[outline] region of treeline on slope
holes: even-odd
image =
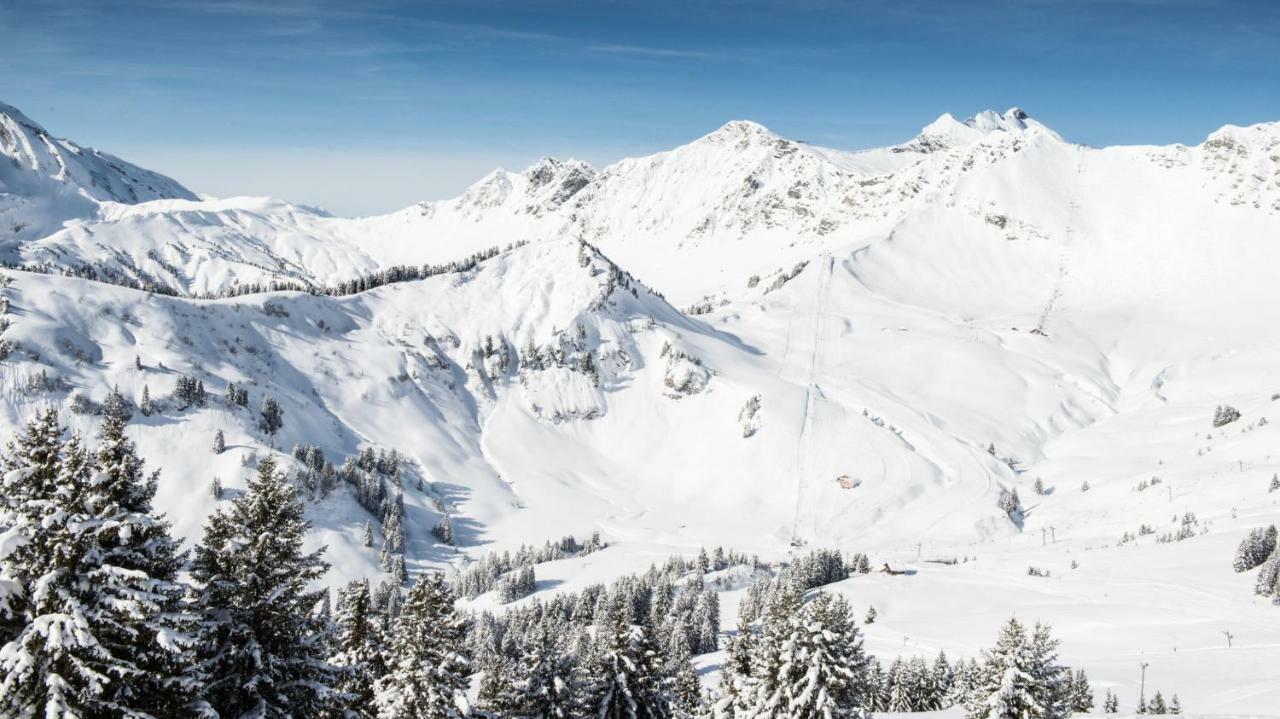
[[[533,593],[536,589],[535,565],[576,556],[585,556],[608,546],[596,531],[585,542],[568,535],[553,543],[549,541],[540,547],[522,544],[513,555],[510,551],[487,553],[474,563],[459,571],[455,572],[450,582],[464,598],[473,599],[489,591],[499,590],[501,603],[510,603]]]
[[[161,295],[205,300],[230,298],[254,294],[288,291],[335,297],[353,295],[388,284],[417,280],[439,275],[469,271],[485,261],[527,244],[526,240],[504,246],[494,246],[474,253],[463,259],[441,264],[396,265],[331,285],[276,279],[264,282],[243,283],[212,293],[187,294],[147,274],[137,267],[131,267],[135,276],[130,276],[108,265],[81,263],[70,266],[53,265],[48,263],[28,263],[0,262],[0,267],[39,274],[57,275],[93,281]],[[174,275],[181,274],[179,269],[162,262],[163,266]]]

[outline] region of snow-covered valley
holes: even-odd
[[[0,258],[7,264],[0,352],[0,430],[10,438],[41,409],[54,406],[71,429],[93,437],[113,389],[134,404],[128,433],[159,478],[156,503],[187,543],[197,542],[210,513],[244,491],[261,457],[273,453],[304,489],[311,546],[327,546],[329,585],[392,577],[364,529],[383,518],[356,486],[331,474],[367,447],[396,454],[406,570],[464,569],[488,553],[598,532],[608,547],[536,565],[537,592],[503,606],[494,590],[461,603],[498,612],[644,571],[653,563],[719,546],[776,563],[820,547],[862,554],[903,574],[858,574],[824,588],[879,616],[863,627],[867,650],[887,666],[898,656],[978,658],[1010,616],[1052,624],[1066,665],[1085,668],[1099,697],[1109,688],[1132,713],[1143,677],[1197,715],[1276,715],[1280,706],[1280,606],[1253,591],[1258,570],[1232,571],[1234,551],[1249,532],[1280,520],[1280,358],[1275,292],[1280,249],[1280,123],[1220,129],[1198,146],[1088,147],[1071,143],[1016,109],[961,121],[945,114],[903,145],[853,153],[783,139],[754,123],[732,122],[678,149],[597,168],[548,158],[522,172],[495,171],[452,201],[426,202],[382,217],[344,218],[272,198],[201,198],[174,181],[52,136],[13,108],[0,104]],[[732,636],[747,583],[728,569],[719,596],[723,636]],[[726,652],[696,656],[703,684],[716,688]],[[269,396],[284,412],[279,431],[265,431],[257,408]],[[181,377],[200,382],[205,397],[174,396]],[[316,446],[324,459],[309,471],[301,447]],[[1221,406],[1239,410],[1234,420],[1213,422]]]

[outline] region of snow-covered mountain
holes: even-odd
[[[170,178],[136,166],[104,152],[55,137],[13,107],[0,102],[0,225],[4,230],[0,237],[8,249],[15,239],[37,238],[50,231],[62,221],[90,217],[98,204],[105,203],[135,204],[160,199],[197,199],[194,194]]]
[[[1211,712],[1266,712],[1280,696],[1267,668],[1280,658],[1276,608],[1251,593],[1252,577],[1230,571],[1232,549],[1249,529],[1275,520],[1280,493],[1266,492],[1276,471],[1280,338],[1269,310],[1280,251],[1280,124],[1222,128],[1197,146],[1091,148],[1071,143],[1018,109],[960,120],[946,114],[900,146],[846,153],[785,139],[752,122],[733,122],[682,147],[600,169],[546,158],[522,172],[495,171],[454,200],[423,203],[382,217],[347,219],[269,198],[197,199],[175,182],[49,135],[4,106],[0,145],[13,162],[0,165],[0,241],[14,266],[2,294],[9,310],[0,340],[1,425],[7,432],[50,403],[86,435],[97,428],[93,408],[113,388],[140,403],[145,388],[155,410],[130,422],[142,454],[163,471],[158,503],[189,539],[217,503],[205,489],[215,475],[234,493],[266,452],[314,444],[334,465],[370,446],[401,455],[409,567],[415,570],[573,533],[602,532],[613,545],[603,552],[538,567],[541,593],[571,590],[707,544],[782,558],[795,543],[863,551],[916,574],[853,579],[833,589],[880,610],[867,647],[889,658],[906,649],[972,656],[1012,612],[1053,621],[1069,663],[1087,666],[1095,682],[1135,694],[1132,666],[1147,660],[1173,680],[1184,703]],[[336,580],[379,573],[378,549],[361,544],[363,523],[378,519],[345,484],[308,502],[316,542],[328,544]],[[255,406],[268,395],[284,407],[284,429],[269,437],[257,427]],[[181,376],[199,379],[212,396],[202,408],[169,397]],[[1162,533],[1194,526],[1186,541],[1119,540],[1147,524]],[[275,281],[313,290],[206,299]],[[1214,408],[1234,405],[1241,419],[1213,428]],[[228,384],[249,388],[248,407],[223,400]],[[447,514],[458,548],[430,534]],[[1000,505],[1016,490],[1023,508],[1011,514]],[[1221,632],[1250,637],[1227,652]],[[226,452],[209,451],[217,429],[226,435]],[[741,589],[724,593],[729,618]]]

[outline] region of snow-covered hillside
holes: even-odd
[[[1230,570],[1233,549],[1249,530],[1280,519],[1280,493],[1267,490],[1280,465],[1280,335],[1269,309],[1280,252],[1280,124],[1222,128],[1199,146],[1090,148],[1071,143],[1018,109],[960,120],[945,114],[903,145],[850,153],[780,138],[754,122],[734,122],[675,150],[602,168],[546,159],[519,173],[496,171],[452,201],[424,203],[386,216],[348,219],[268,198],[197,199],[175,182],[49,135],[12,108],[0,105],[0,240],[10,265],[0,364],[1,425],[7,434],[49,404],[85,435],[97,430],[94,408],[114,388],[151,412],[135,411],[129,427],[144,457],[162,472],[157,501],[180,535],[194,540],[217,501],[208,489],[215,476],[233,497],[265,453],[314,444],[335,467],[368,446],[400,456],[400,477],[369,480],[404,496],[407,563],[411,572],[568,535],[601,532],[610,548],[538,567],[540,597],[573,590],[718,544],[776,561],[801,546],[861,551],[910,574],[855,577],[831,588],[881,615],[867,630],[869,649],[885,659],[925,652],[974,657],[1009,615],[1053,621],[1066,659],[1133,705],[1140,663],[1197,714],[1270,713],[1280,701],[1280,610],[1252,592],[1253,575]],[[321,486],[307,504],[317,543],[328,544],[334,581],[381,574],[378,547],[363,544],[363,525],[381,519],[357,485]],[[412,278],[387,276],[358,293],[341,284],[391,267],[453,264]],[[258,426],[258,404],[269,395],[284,408],[284,428],[271,436]],[[202,405],[170,396],[182,376],[200,380],[210,396]],[[201,299],[275,281],[315,290]],[[1241,418],[1217,428],[1210,423],[1219,404],[1239,408]],[[722,593],[727,619],[745,591],[740,586]],[[224,399],[231,383],[249,391],[246,406]],[[700,657],[710,682],[723,656]],[[431,533],[449,525],[456,548]],[[211,451],[220,429],[227,449]]]

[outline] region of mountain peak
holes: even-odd
[[[757,139],[771,140],[778,137],[764,126],[753,121],[747,120],[731,120],[701,139],[705,140],[723,142],[742,142]]]
[[[1041,123],[1030,117],[1026,111],[1015,106],[1002,113],[986,109],[962,121],[946,112],[933,122],[923,128],[919,135],[904,147],[923,152],[928,152],[971,143],[995,133],[1018,134],[1029,131],[1043,131],[1058,139],[1058,135]]]

